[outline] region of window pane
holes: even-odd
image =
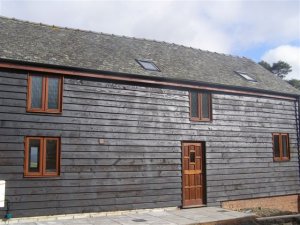
[[[282,135],[282,147],[283,157],[288,157],[288,153],[287,146],[288,148],[287,140],[287,136],[286,135]]]
[[[56,172],[57,158],[57,140],[47,140],[46,143],[46,172]]]
[[[39,172],[40,170],[40,164],[39,160],[40,154],[40,149],[41,145],[40,140],[32,139],[29,142],[29,154],[28,167],[28,171],[31,172]]]
[[[59,90],[59,78],[48,78],[48,109],[58,109]]]
[[[31,108],[42,108],[42,88],[43,78],[39,76],[32,76],[31,79]]]
[[[198,108],[198,93],[196,92],[191,92],[191,117],[199,117]]]
[[[274,143],[274,157],[280,157],[279,142],[279,135],[274,135],[274,141],[273,139]]]
[[[158,71],[158,69],[152,62],[140,61],[139,61],[146,70],[149,70]]]
[[[202,109],[201,107],[202,113],[202,117],[205,118],[209,118],[209,109],[210,111],[209,102],[209,94],[203,93],[202,96]]]
[[[192,151],[190,153],[190,163],[195,163],[195,153],[196,152]]]

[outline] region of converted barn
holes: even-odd
[[[0,17],[0,180],[5,183],[5,204],[0,205],[0,217],[5,217],[9,205],[9,212],[15,217],[169,207],[222,206],[226,208],[236,208],[255,205],[264,206],[277,205],[282,208],[297,211],[300,190],[299,171],[299,91],[249,59],[214,53],[172,44],[38,24]]]

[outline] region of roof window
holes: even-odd
[[[158,67],[152,62],[143,60],[136,60],[145,70],[156,71],[160,71]]]
[[[239,71],[235,71],[235,72],[246,80],[249,81],[253,82],[257,82],[257,80],[250,76],[248,73]]]

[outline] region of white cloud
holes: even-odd
[[[268,51],[263,55],[261,59],[271,64],[280,60],[284,61],[291,65],[292,67],[292,72],[285,78],[289,79],[293,79],[292,78],[296,79],[300,79],[300,47],[287,45],[283,45]]]
[[[257,47],[262,45],[277,46],[290,43],[299,40],[300,32],[300,1],[289,0],[198,0],[162,0],[158,1],[132,0],[123,1],[119,0],[59,0],[0,0],[0,15],[50,24],[123,35],[152,39],[186,45],[206,50],[224,53],[232,53]]]

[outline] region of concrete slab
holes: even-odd
[[[68,217],[65,217],[69,219],[63,219],[63,217],[58,217],[61,219],[53,219],[53,222],[47,218],[47,221],[41,221],[39,217],[36,222],[30,221],[29,223],[28,218],[24,218],[24,222],[22,222],[22,218],[20,218],[3,223],[0,222],[0,224],[36,225],[84,225],[147,225],[186,225],[197,224],[197,225],[209,223],[211,225],[222,222],[230,221],[234,222],[236,220],[242,219],[253,218],[255,214],[250,214],[226,210],[220,208],[214,207],[201,207],[203,208],[179,209],[163,211],[165,210],[150,210],[140,211],[135,213],[131,212],[122,212],[121,215],[116,214],[112,213],[108,213],[104,217],[102,212],[101,216],[97,217],[95,212],[88,217],[82,219],[83,214],[77,216],[73,216],[73,220]]]

